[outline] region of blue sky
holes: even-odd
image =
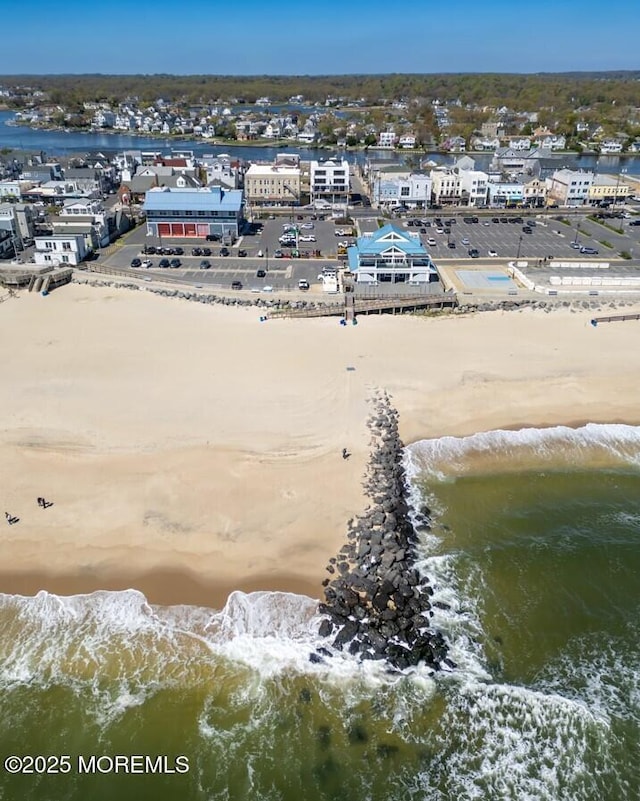
[[[541,72],[640,68],[636,45],[640,24],[639,0],[536,0],[527,5],[516,0],[421,0],[405,3],[376,0],[325,0],[319,3],[308,0],[246,0],[242,2],[211,0],[111,0],[102,3],[87,0],[2,0],[3,41],[0,50],[0,74],[55,73],[290,74],[323,74],[413,72]]]

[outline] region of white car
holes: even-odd
[[[273,292],[273,287],[270,285],[266,285],[262,287],[262,292],[264,292],[268,293]]]
[[[442,227],[438,227],[437,229],[436,227],[436,233],[441,234],[445,233],[444,232],[444,229]]]
[[[142,261],[141,266],[144,268],[150,268],[153,266],[153,262],[149,259],[146,259]]]
[[[464,245],[468,245],[470,242],[469,238],[465,237],[461,240],[461,243]]]
[[[427,244],[431,246],[435,246],[437,244],[435,239],[433,237],[429,237],[427,240]]]
[[[316,242],[316,237],[313,235],[303,235],[299,237],[299,242]]]
[[[314,229],[314,223],[310,222],[308,222],[300,225],[301,230],[302,229],[306,229],[310,230]]]
[[[497,251],[493,250],[494,249],[489,249],[488,252],[488,256],[491,257],[497,257],[498,255]]]

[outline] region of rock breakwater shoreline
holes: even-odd
[[[348,523],[347,542],[326,567],[331,577],[325,580],[325,601],[318,606],[324,616],[318,632],[334,650],[346,651],[362,660],[385,660],[392,669],[401,670],[424,663],[435,671],[443,667],[454,668],[455,664],[447,657],[448,649],[443,635],[430,625],[433,614],[431,598],[433,591],[428,578],[420,574],[415,565],[420,531],[429,529],[430,510],[425,506],[418,512],[415,528],[411,521],[407,499],[407,481],[402,459],[403,445],[398,432],[398,415],[386,393],[380,393],[373,400],[374,409],[368,424],[372,434],[372,450],[364,480],[364,488],[371,503],[360,516]],[[321,647],[309,656],[312,662],[319,662],[332,655],[328,648]]]

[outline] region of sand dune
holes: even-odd
[[[206,306],[157,297],[149,293],[71,285],[46,297],[24,294],[0,306],[1,411],[0,472],[4,509],[21,517],[20,524],[2,529],[0,591],[30,593],[42,588],[70,592],[136,586],[157,603],[189,602],[220,606],[230,589],[292,589],[318,595],[326,561],[342,543],[346,519],[362,508],[361,480],[368,453],[367,399],[377,387],[388,388],[401,414],[401,432],[405,440],[505,427],[578,422],[639,422],[636,404],[640,383],[639,322],[590,327],[590,312],[498,312],[443,319],[361,317],[359,326],[340,327],[335,319],[260,321],[258,310]],[[39,494],[54,500],[54,506],[44,511],[35,504]],[[339,453],[344,445],[354,454],[345,462]]]

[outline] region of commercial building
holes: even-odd
[[[437,271],[426,249],[422,243],[419,234],[389,224],[372,233],[364,235],[358,238],[355,245],[347,249],[349,269],[354,276],[356,283],[367,284],[390,283],[409,283],[422,286],[438,279]]]
[[[554,172],[552,176],[546,180],[548,189],[547,198],[547,203],[571,207],[583,205],[588,202],[590,189],[596,176],[592,172],[562,169]]]
[[[299,205],[301,193],[301,171],[299,166],[287,166],[267,164],[252,164],[246,172],[244,185],[246,203],[252,207],[268,205],[286,206]]]
[[[349,163],[345,160],[330,159],[325,161],[310,161],[310,189],[312,202],[317,203],[318,201],[328,203],[332,205],[347,205],[350,188]]]
[[[217,235],[223,238],[237,238],[243,217],[243,194],[241,190],[225,190],[218,186],[202,188],[153,188],[147,192],[143,207],[147,220],[147,232],[149,236],[162,237],[190,237],[205,238],[210,235]]]
[[[626,198],[633,194],[630,184],[624,182],[621,176],[603,175],[597,175],[589,187],[588,192],[588,202],[594,205],[606,205],[624,202]]]

